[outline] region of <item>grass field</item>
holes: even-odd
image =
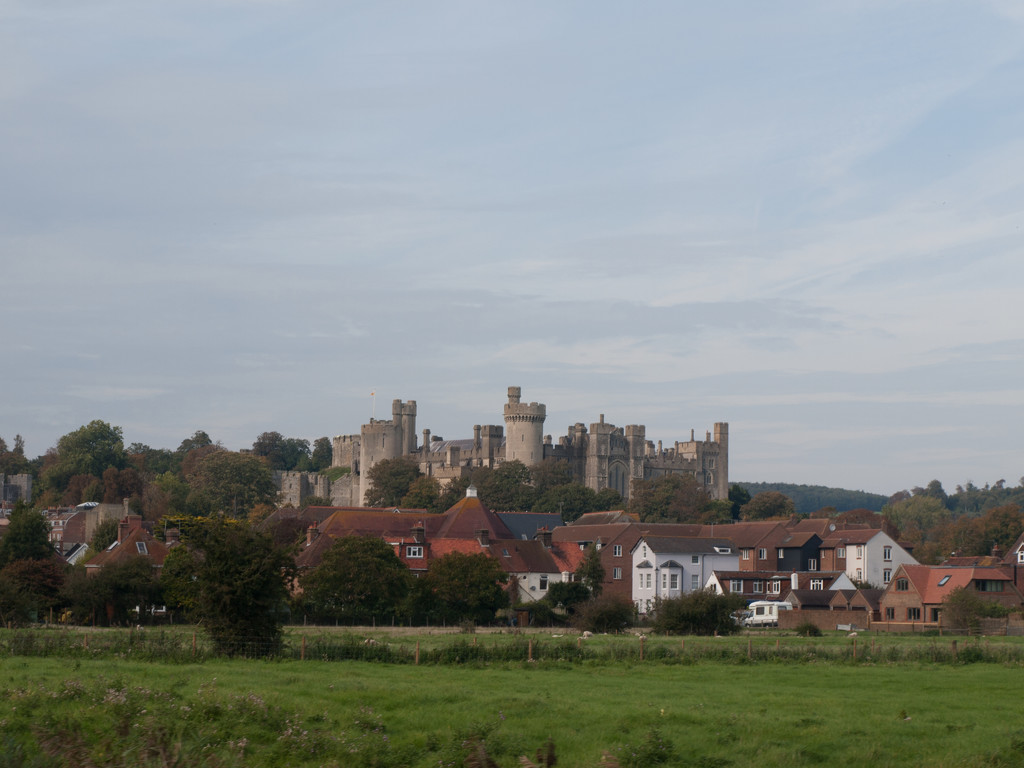
[[[463,766],[469,746],[481,743],[498,766],[517,766],[519,755],[532,755],[551,737],[561,767],[597,766],[606,750],[623,766],[944,766],[1024,766],[1024,709],[1019,705],[1024,669],[1019,663],[933,664],[929,663],[835,662],[804,654],[801,662],[715,661],[658,663],[602,658],[596,660],[414,665],[358,662],[218,660],[190,663],[139,662],[124,654],[91,658],[5,656],[0,659],[0,763],[5,766]],[[879,643],[937,643],[937,638],[884,638]],[[435,634],[400,638],[421,644],[454,638]],[[476,642],[514,643],[514,637],[480,635]],[[851,640],[834,636],[818,642],[845,648]],[[771,651],[775,641],[761,635],[754,640]],[[600,642],[636,642],[636,638],[599,638]],[[747,638],[725,640],[743,651]],[[652,639],[679,647],[681,638]],[[690,645],[713,641],[688,638]]]

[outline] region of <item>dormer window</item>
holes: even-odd
[[[149,555],[148,550],[145,542],[140,541],[136,543],[138,553],[142,555]]]

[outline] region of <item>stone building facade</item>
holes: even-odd
[[[356,434],[336,436],[333,441],[333,467],[349,467],[350,473],[328,487],[314,486],[319,481],[282,477],[285,500],[299,505],[302,494],[323,496],[340,505],[361,505],[369,488],[367,471],[380,460],[407,457],[417,463],[423,473],[438,479],[443,485],[480,467],[493,468],[505,461],[518,460],[529,467],[549,457],[566,461],[576,481],[596,491],[612,487],[628,500],[633,481],[673,474],[694,476],[713,499],[728,499],[728,423],[718,423],[699,441],[691,430],[690,439],[665,446],[647,441],[645,425],[616,426],[605,421],[603,413],[588,429],[583,423],[574,424],[556,443],[543,432],[547,406],[534,402],[522,402],[520,387],[509,387],[503,410],[504,425],[474,425],[472,439],[446,440],[431,436],[429,428],[422,431],[422,442],[416,443],[416,401],[393,400],[391,420],[372,420]]]

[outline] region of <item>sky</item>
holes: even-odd
[[[247,447],[265,430],[308,439],[356,432],[370,417],[389,418],[393,398],[418,401],[417,427],[449,439],[471,437],[473,424],[500,424],[508,385],[548,407],[545,431],[557,440],[573,423],[645,424],[648,439],[668,443],[730,424],[730,480],[819,484],[888,494],[939,479],[949,491],[966,482],[1018,484],[1024,472],[1024,232],[1024,6],[1014,0],[859,0],[816,2],[387,2],[0,0],[0,438],[23,435],[30,458],[95,418],[122,427],[125,441],[172,449],[199,428],[232,450]]]

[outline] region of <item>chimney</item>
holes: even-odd
[[[422,544],[425,539],[425,527],[423,521],[419,521],[412,527],[412,536],[415,543]]]
[[[129,504],[129,498],[123,498],[122,503],[123,507],[123,511],[126,517],[131,514],[131,510]]]
[[[479,542],[482,547],[489,546],[489,529],[480,529],[477,533]]]
[[[314,541],[319,537],[319,530],[316,524],[311,525],[307,528],[306,545],[307,547],[311,546]]]
[[[543,545],[546,549],[551,549],[552,545],[552,532],[545,527],[538,530],[536,538],[540,540]]]
[[[126,539],[130,532],[128,517],[126,517],[118,522],[118,534],[117,538],[119,544]]]
[[[795,590],[799,588],[799,578],[797,573],[793,572],[791,575],[791,590]]]
[[[178,528],[170,528],[165,531],[165,544],[169,547],[176,545],[180,543],[180,533]]]

